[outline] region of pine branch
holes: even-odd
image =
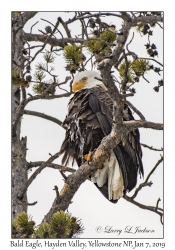
[[[144,16],[133,18],[128,15],[128,13],[123,13],[122,18],[123,16],[124,22],[124,23],[121,30],[120,30],[122,35],[118,36],[117,40],[117,44],[113,51],[113,52],[109,60],[105,60],[105,59],[99,63],[98,68],[100,70],[104,68],[110,68],[118,61],[121,54],[123,50],[129,34],[130,29],[133,27],[137,26],[139,22],[142,22],[144,24],[148,23],[152,24],[158,22],[163,22],[163,17],[159,16]]]
[[[162,64],[156,60],[152,58],[148,58],[140,57],[137,59],[142,59],[155,61],[157,63],[161,66],[163,67],[163,64]]]

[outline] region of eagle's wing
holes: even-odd
[[[69,101],[68,114],[64,122],[64,126],[66,127],[66,135],[61,148],[61,152],[64,153],[62,160],[62,163],[67,165],[68,159],[73,158],[77,163],[79,167],[85,160],[84,156],[98,147],[102,139],[111,132],[112,124],[112,119],[113,103],[108,92],[101,87],[95,87],[90,89],[83,89],[80,91],[76,92],[72,99]],[[119,144],[113,149],[115,155],[117,159],[122,173],[125,191],[131,190],[135,187],[137,180],[137,173],[139,172],[143,174],[143,168],[141,158],[142,157],[141,148],[139,140],[139,130],[134,131],[129,133],[125,145]],[[106,180],[100,188],[95,182],[95,184],[107,199],[109,196],[108,180]],[[124,120],[133,120],[131,111],[125,105],[124,116]],[[117,200],[109,200],[112,202],[117,202]],[[108,175],[104,178],[110,178]]]
[[[143,176],[143,168],[141,159],[142,153],[140,143],[140,139],[139,130],[134,131],[129,133],[125,145],[120,144],[116,146],[113,150],[119,163],[122,173],[124,181],[125,190],[132,190],[135,186],[137,182],[137,176],[138,170]],[[95,87],[93,93],[89,95],[89,104],[94,113],[95,113],[101,128],[104,134],[104,136],[108,135],[111,131],[112,127],[112,115],[113,103],[107,91],[95,91]],[[124,120],[134,120],[131,112],[129,108],[125,105],[124,116]]]

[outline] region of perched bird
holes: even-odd
[[[98,148],[103,138],[111,132],[113,119],[112,115],[113,109],[113,102],[106,88],[101,79],[101,77],[97,71],[83,71],[76,75],[73,82],[72,89],[75,94],[70,100],[68,106],[68,113],[63,123],[66,130],[65,138],[62,144],[60,152],[63,153],[62,164],[67,165],[70,159],[76,162],[79,167],[86,161],[90,161],[92,153]],[[100,169],[99,169],[91,176],[91,180],[106,198],[110,201],[114,203],[127,192],[132,190],[137,184],[137,174],[143,175],[142,154],[139,131],[136,129],[128,134],[125,144],[120,143],[110,152],[110,156],[103,163]],[[126,121],[134,119],[130,110],[127,105],[124,105],[123,120]]]

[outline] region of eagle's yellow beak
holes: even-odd
[[[83,80],[78,81],[80,82],[75,82],[72,86],[72,91],[75,92],[83,88],[87,83],[87,81],[86,81],[82,79]]]

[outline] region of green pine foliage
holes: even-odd
[[[15,238],[47,238],[51,239],[56,238],[71,238],[76,235],[83,233],[84,229],[80,219],[79,219],[75,217],[71,216],[71,214],[63,211],[59,211],[55,213],[54,213],[49,223],[45,222],[41,223],[36,229],[35,224],[35,222],[26,214],[28,213],[23,212],[17,215],[16,220],[15,218],[12,222],[12,237]]]
[[[146,71],[150,70],[150,67],[148,62],[144,59],[139,59],[135,60],[133,63],[132,61],[131,68],[137,76],[139,76],[143,75]]]
[[[33,234],[34,230],[35,223],[31,218],[26,212],[21,212],[23,213],[18,214],[16,218],[12,222],[12,234],[14,238],[28,238]],[[15,237],[16,236],[18,237]]]
[[[46,52],[43,56],[45,61],[48,63],[53,63],[55,58],[51,52]]]
[[[43,81],[46,76],[44,73],[43,68],[44,66],[42,64],[38,64],[37,66],[36,64],[36,70],[37,70],[34,75],[35,81],[39,83],[37,83],[33,84],[33,91],[37,94],[42,94],[43,90]]]
[[[138,59],[132,62],[130,61],[128,61],[128,69],[127,73],[128,83],[132,83],[132,85],[135,81],[135,78],[142,76],[146,71],[150,70],[150,67],[148,62],[144,59]],[[122,80],[125,74],[126,65],[125,60],[123,60],[120,65],[118,71],[119,69],[119,73]]]
[[[21,81],[19,70],[15,68],[13,68],[12,71],[12,85],[17,85],[18,86],[20,81]]]
[[[48,85],[51,81],[51,83],[54,82],[50,80],[50,82],[48,83],[43,80],[45,79],[47,72],[48,74],[55,69],[54,68],[53,66],[48,66],[49,63],[54,63],[54,61],[55,57],[54,57],[52,52],[48,52],[44,53],[43,57],[46,63],[38,63],[35,67],[36,70],[34,74],[34,78],[36,82],[37,83],[33,84],[33,91],[37,94],[42,94],[44,90],[43,88],[45,84],[48,88]]]
[[[46,76],[42,70],[42,68],[40,71],[36,71],[34,75],[36,81],[37,81],[41,82]]]
[[[79,46],[75,44],[70,44],[72,45],[68,45],[64,47],[64,50],[63,55],[66,61],[67,67],[66,65],[66,70],[71,71],[69,72],[75,73],[76,71],[83,62],[86,59],[83,56],[82,51],[82,47],[81,45]]]
[[[34,84],[33,87],[33,91],[37,94],[42,94],[43,90],[42,91],[43,84],[41,83],[37,84]]]
[[[33,238],[56,238],[56,233],[54,233],[52,228],[50,224],[46,222],[44,222],[40,224],[37,229],[34,233]]]
[[[112,43],[117,40],[116,39],[117,35],[114,33],[110,31],[106,30],[100,35],[100,39],[101,39],[107,42]]]
[[[107,52],[111,51],[110,46],[104,45],[104,43],[100,41],[96,40],[89,40],[84,43],[84,44],[87,49],[92,53],[95,53],[104,52],[105,55],[106,53]],[[113,43],[116,39],[116,37],[117,37],[115,33],[111,32],[112,31],[105,30],[105,31],[101,33],[99,39],[103,40],[109,43]],[[96,38],[98,37],[94,35],[93,37],[92,35],[92,38]]]
[[[79,220],[75,217],[71,217],[71,215],[72,214],[66,213],[63,211],[58,211],[60,212],[56,212],[52,217],[50,223],[53,230],[56,234],[57,238],[71,238],[73,235],[82,233],[83,232],[83,228],[80,220]]]
[[[135,28],[136,31],[140,33],[142,30],[144,26],[143,23],[139,22],[138,24],[137,22],[137,26]]]
[[[100,41],[94,40],[89,40],[84,43],[84,44],[87,49],[92,53],[99,53],[102,49],[104,44]],[[91,37],[94,38],[96,38],[96,36]]]
[[[128,69],[127,73],[128,83],[132,83],[136,82],[134,80],[135,75],[132,69],[131,68],[131,61],[128,61]],[[123,60],[120,65],[118,71],[119,69],[119,72],[121,80],[124,78],[125,74],[126,65],[125,60]]]

